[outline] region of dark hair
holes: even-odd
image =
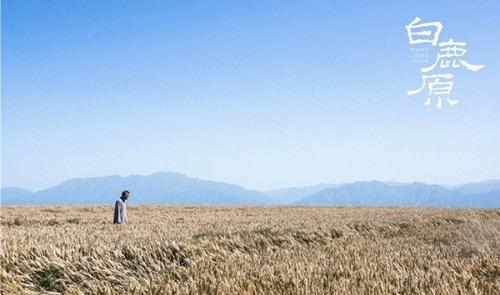
[[[124,192],[123,190],[121,196],[123,197],[130,192],[128,190],[124,190]]]

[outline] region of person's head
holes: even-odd
[[[122,190],[121,199],[125,201],[126,200],[129,198],[129,192],[128,190],[124,190],[123,192]]]

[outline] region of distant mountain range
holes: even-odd
[[[323,184],[304,187],[288,188],[264,192],[249,190],[237,185],[192,178],[179,173],[158,172],[150,175],[112,176],[70,179],[56,186],[35,192],[19,188],[2,188],[1,205],[54,204],[112,204],[122,190],[126,189],[132,192],[130,202],[136,204],[173,204],[220,205],[294,205],[317,206],[363,206],[434,207],[461,207],[500,208],[500,180],[492,180],[455,186],[444,186],[421,183],[400,183],[375,181],[344,184]]]
[[[311,186],[297,187],[291,187],[269,191],[265,191],[264,194],[273,198],[274,202],[278,204],[292,204],[297,202],[304,198],[317,193],[329,188],[333,188],[338,186],[337,184],[333,184],[320,184]]]
[[[2,188],[2,204],[100,204],[113,203],[119,196],[122,190],[128,189],[131,193],[130,202],[141,204],[202,204],[206,205],[213,204],[238,204],[242,205],[261,204],[271,204],[271,199],[262,193],[257,191],[248,190],[236,185],[198,179],[189,177],[179,173],[158,172],[148,176],[134,175],[126,177],[116,176],[71,179],[51,188],[31,193],[28,191],[16,188]]]
[[[399,184],[386,183],[378,181],[373,181],[369,182],[357,182],[327,189],[307,197],[303,198],[296,203],[300,205],[325,205],[348,206],[388,206],[421,207],[478,207],[489,208],[500,207],[500,181],[496,181],[496,186],[489,182],[482,188],[480,184],[476,183],[473,189],[469,190],[469,185],[459,186],[454,189],[448,189],[438,185],[431,185],[416,182],[408,184]]]

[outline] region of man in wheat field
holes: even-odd
[[[128,222],[126,206],[126,201],[129,197],[129,191],[125,190],[124,190],[121,195],[121,196],[115,203],[114,218],[113,223],[116,224],[123,224]]]

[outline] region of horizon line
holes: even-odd
[[[39,192],[62,184],[72,180],[79,180],[95,178],[117,177],[126,178],[136,176],[148,177],[157,174],[165,173],[166,174],[176,174],[193,179],[198,180],[216,182],[239,186],[245,189],[250,190],[257,191],[262,193],[297,188],[304,188],[322,185],[346,185],[358,182],[377,182],[388,183],[405,184],[420,183],[428,185],[436,185],[444,187],[459,187],[467,184],[482,183],[492,181],[500,181],[500,178],[490,178],[482,180],[477,180],[451,184],[435,183],[437,182],[430,183],[423,181],[416,180],[412,181],[381,180],[379,179],[362,180],[360,179],[351,181],[331,182],[321,182],[313,184],[300,185],[279,187],[274,189],[256,189],[247,187],[233,182],[196,177],[181,172],[167,171],[157,171],[147,174],[132,174],[126,175],[114,174],[95,176],[81,176],[68,178],[58,183],[50,185],[41,189],[31,189],[19,186],[1,186],[0,189],[19,189],[26,190],[32,193]]]

